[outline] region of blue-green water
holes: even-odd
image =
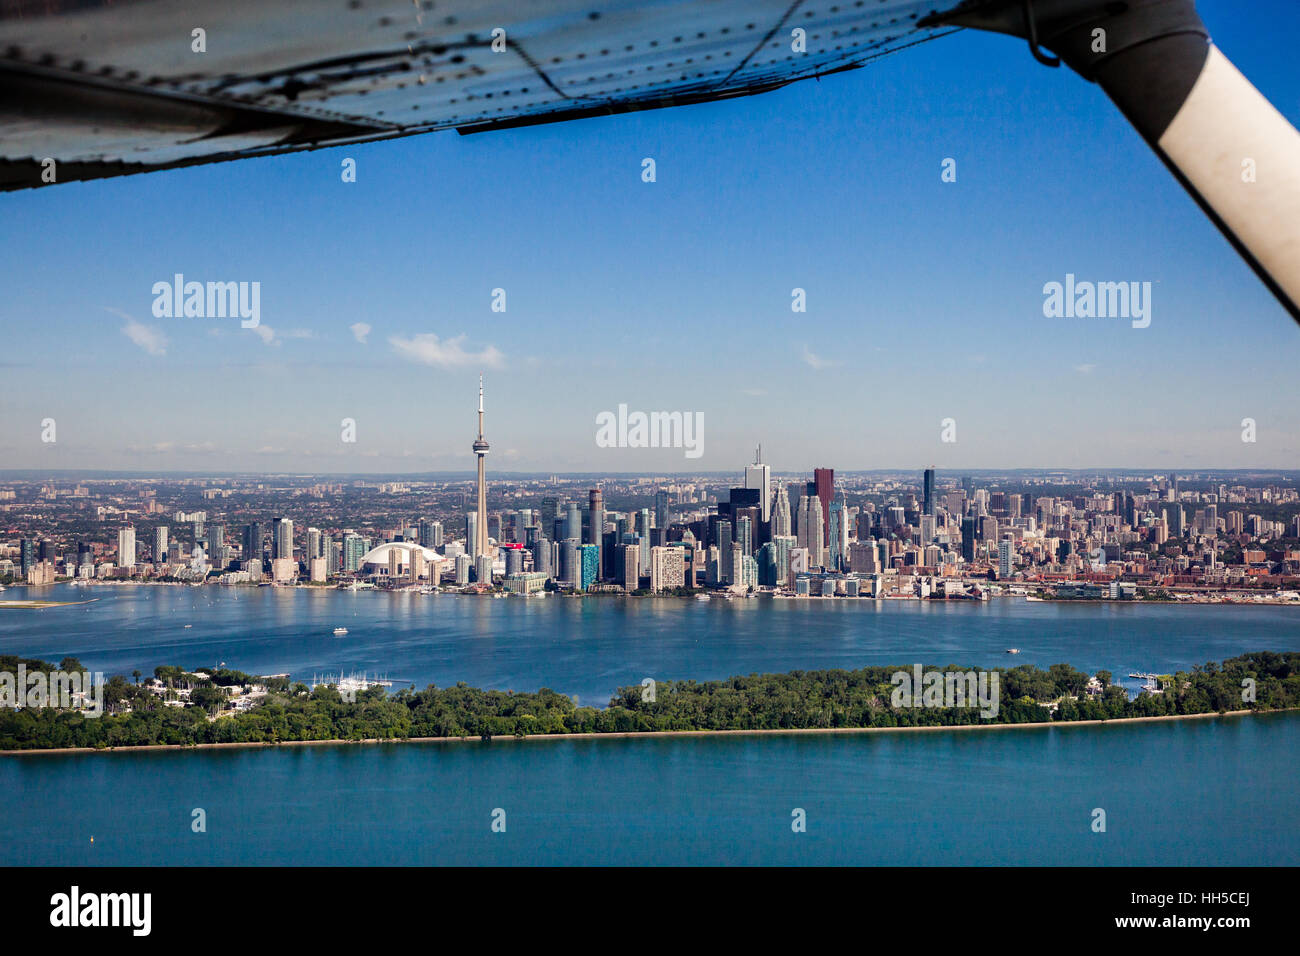
[[[717,679],[755,672],[918,663],[990,666],[1071,664],[1085,670],[1109,669],[1122,683],[1130,672],[1167,673],[1252,650],[1300,650],[1300,608],[1026,602],[1014,598],[986,602],[697,600],[604,598],[530,600],[309,589],[61,586],[33,591],[12,587],[4,598],[99,599],[91,604],[42,611],[0,611],[0,653],[57,660],[69,654],[105,674],[153,671],[160,663],[202,668],[219,663],[251,673],[291,673],[296,680],[338,670],[377,671],[424,686],[464,681],[473,686],[530,691],[546,686],[602,707],[616,689],[649,678],[661,679]],[[333,638],[334,627],[348,627],[347,637]]]
[[[250,750],[21,757],[0,760],[2,864],[507,864],[1276,865],[1300,863],[1300,793],[1295,786],[1294,759],[1300,748],[1300,716],[1291,714],[1101,727],[819,736],[718,737],[316,746]],[[207,833],[191,832],[193,809],[206,810]],[[792,833],[792,810],[806,811],[807,832]],[[1092,832],[1093,809],[1106,810],[1106,833]],[[492,833],[492,811],[505,810],[506,832]]]
[[[1300,863],[1300,790],[1295,787],[1300,714],[1105,726],[925,733],[470,742],[15,757],[0,759],[0,864],[432,864],[986,864],[1271,865]],[[919,662],[989,665],[1067,662],[1089,670],[1166,672],[1252,650],[1300,650],[1300,615],[1288,608],[1028,604],[1011,600],[974,604],[631,600],[501,600],[271,589],[93,588],[91,606],[0,613],[0,652],[52,659],[74,654],[92,669],[115,673],[175,663],[294,674],[366,669],[416,681],[531,690],[544,685],[601,704],[615,688],[648,676],[714,678],[747,672]],[[207,833],[191,831],[193,809],[206,811]],[[1106,810],[1106,833],[1092,832],[1094,808]],[[790,830],[795,808],[806,811],[807,832]],[[505,810],[506,833],[491,832],[495,808]],[[58,587],[41,596],[68,599],[78,592]]]

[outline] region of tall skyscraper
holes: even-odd
[[[477,504],[476,539],[473,543],[473,557],[488,555],[488,544],[485,469],[485,458],[489,450],[489,445],[484,436],[483,378],[480,374],[478,417],[478,436],[472,446],[477,458]]]
[[[422,519],[418,522],[417,531],[417,539],[422,548],[441,548],[443,543],[443,531],[441,522]]]
[[[621,545],[622,561],[619,575],[625,591],[634,591],[639,587],[640,567],[640,550],[639,545]]]
[[[561,516],[558,497],[546,496],[541,499],[540,516],[540,524],[546,534],[551,534],[555,521]]]
[[[259,522],[253,522],[244,526],[241,536],[241,558],[245,562],[262,560],[263,546],[263,528]]]
[[[848,509],[842,493],[838,498],[832,499],[829,526],[829,536],[827,540],[829,554],[827,566],[828,570],[838,571],[843,569],[847,559],[848,525]]]
[[[166,562],[168,554],[168,534],[169,530],[167,526],[158,526],[155,530],[155,538],[153,558],[155,562]]]
[[[342,546],[342,565],[344,570],[350,572],[357,571],[361,566],[361,559],[367,551],[365,539],[360,535],[351,531],[344,531]]]
[[[207,554],[210,562],[216,569],[224,569],[226,561],[224,538],[225,540],[225,524],[213,524],[208,529],[208,539]]]
[[[761,462],[761,444],[756,450],[754,464],[746,466],[744,488],[758,490],[762,522],[770,522],[771,510],[771,497],[770,466]]]
[[[830,506],[834,492],[834,468],[815,468],[814,473],[814,483],[817,497],[820,501],[823,530],[823,541],[829,540],[829,518]]]
[[[667,491],[663,490],[657,490],[655,496],[655,523],[656,527],[666,529],[669,523],[668,510],[669,496]]]
[[[935,489],[935,468],[932,466],[924,470],[923,489],[923,514],[932,516],[936,514]]]
[[[132,525],[119,529],[118,535],[118,567],[133,567],[136,562],[135,531]]]
[[[741,516],[736,519],[735,532],[735,543],[739,545],[743,555],[752,555],[754,548],[754,533],[753,522],[749,516]]]
[[[1013,541],[1005,538],[998,543],[998,555],[999,577],[1002,579],[1010,578],[1014,569],[1013,562]]]
[[[293,559],[293,538],[294,528],[292,519],[286,517],[280,519],[277,523],[274,534],[274,558],[279,559]]]
[[[719,556],[719,568],[718,575],[720,583],[730,584],[733,580],[734,565],[733,567],[732,526],[731,521],[723,519],[717,522],[717,544]]]
[[[961,551],[963,559],[967,562],[973,562],[975,557],[976,517],[968,514],[961,519]]]
[[[824,556],[826,523],[823,517],[820,496],[805,496],[800,500],[798,530],[798,538],[799,546],[806,550],[811,567],[823,567],[825,562]]]
[[[650,558],[651,537],[650,530],[651,520],[650,509],[644,508],[638,512],[637,521],[637,532],[639,536],[641,549],[640,566],[644,569],[649,568]]]
[[[589,490],[589,521],[587,543],[595,545],[597,549],[598,561],[601,556],[600,552],[603,544],[603,535],[605,520],[605,514],[603,504],[603,496],[602,491],[598,488]],[[603,568],[603,564],[598,564],[598,567]]]
[[[771,534],[774,538],[778,536],[787,536],[792,533],[793,525],[788,491],[785,485],[780,485],[775,494],[771,510]]]

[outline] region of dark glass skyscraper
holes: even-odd
[[[829,523],[830,507],[834,491],[834,468],[815,468],[814,473],[814,481],[816,496],[820,499],[821,503],[823,526],[823,541],[829,541]]]
[[[923,489],[923,514],[928,515],[936,515],[934,494],[935,488],[935,468],[932,466],[924,470]]]
[[[241,557],[243,561],[262,560],[263,550],[263,527],[257,521],[244,526],[241,541]]]
[[[663,490],[658,490],[655,495],[655,516],[656,526],[660,528],[666,529],[668,525],[668,503],[669,499],[668,492]]]

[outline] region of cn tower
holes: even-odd
[[[475,558],[488,554],[488,535],[486,502],[485,457],[489,450],[489,445],[484,436],[483,378],[480,374],[478,414],[478,436],[473,445],[473,450],[477,457],[477,516],[476,539],[473,545]]]

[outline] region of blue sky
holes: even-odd
[[[2,195],[0,468],[409,472],[470,467],[478,371],[486,372],[492,467],[538,471],[739,470],[760,440],[773,467],[1249,467],[1300,467],[1300,331],[1099,91],[1070,72],[1037,65],[1021,41],[967,31],[880,60],[865,69],[742,100],[465,137],[450,133]],[[1300,121],[1300,66],[1290,48],[1300,26],[1295,4],[1202,0],[1201,12],[1221,48],[1294,124]],[[191,279],[260,281],[263,335],[221,319],[154,318],[151,287],[179,271]],[[1152,282],[1152,325],[1135,330],[1123,319],[1044,319],[1042,286],[1069,273],[1081,279]],[[704,413],[704,457],[688,462],[680,450],[597,448],[594,416],[619,407]],[[1242,418],[1257,420],[1258,442],[1240,442]],[[791,313],[792,288],[807,290],[807,313]],[[957,442],[940,442],[940,420],[956,419]],[[342,418],[357,420],[357,442],[340,442]],[[657,183],[641,182],[642,158],[656,158]],[[340,182],[343,158],[357,160],[357,183]],[[58,441],[41,443],[41,419],[55,418]],[[939,181],[944,158],[957,160],[957,183]],[[506,289],[507,312],[490,310],[492,289]],[[363,344],[349,328],[371,326]]]

